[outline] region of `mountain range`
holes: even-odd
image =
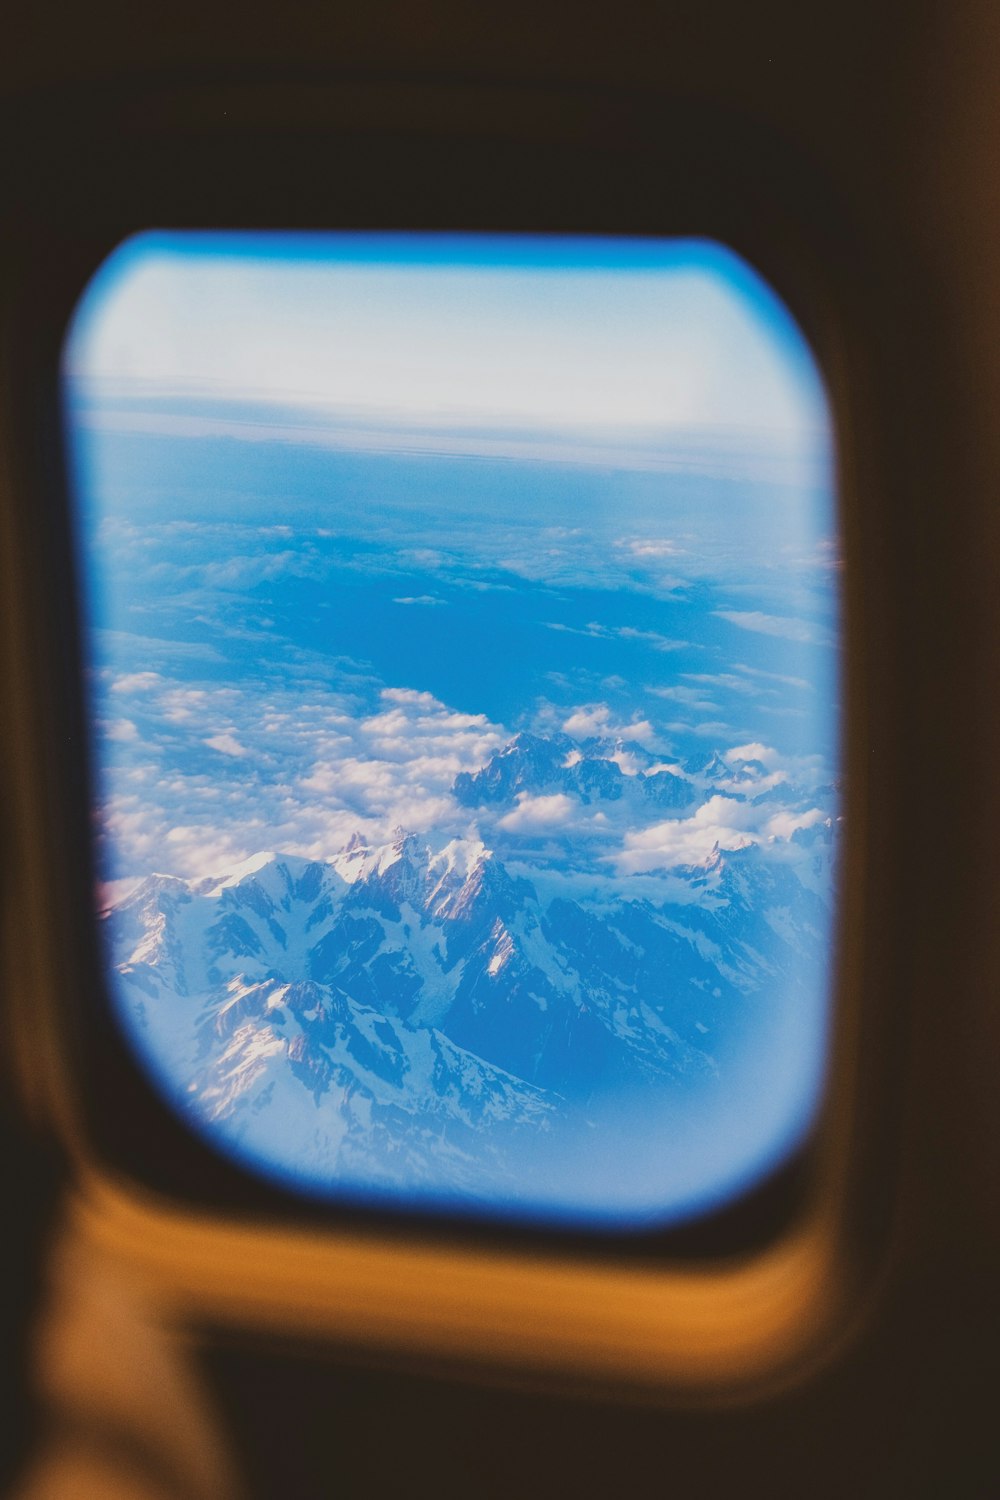
[[[797,988],[826,976],[829,904],[794,867],[752,844],[679,871],[683,900],[637,899],[606,884],[585,897],[548,893],[475,837],[438,839],[399,828],[386,843],[370,845],[360,833],[328,861],[265,852],[209,880],[151,874],[104,915],[116,997],[135,1044],[167,1094],[199,1129],[247,1160],[312,1191],[416,1200],[578,1206],[625,1151],[640,1181],[644,1162],[671,1150],[671,1121],[712,1106],[730,1089],[769,1088],[767,1057],[777,1058]],[[467,807],[516,805],[517,796],[559,786],[580,798],[651,797],[658,817],[693,806],[706,779],[679,768],[625,777],[617,761],[539,736],[520,735],[478,772],[458,774],[454,796]],[[808,831],[819,862],[829,862],[830,829]],[[650,1102],[651,1134],[635,1130]]]

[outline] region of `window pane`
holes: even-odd
[[[95,765],[99,903],[113,1005],[142,1065],[172,1105],[220,1150],[280,1182],[330,1198],[623,1229],[682,1220],[745,1192],[799,1147],[817,1110],[824,1066],[838,816],[839,561],[827,403],[813,360],[787,311],[743,261],[713,243],[515,237],[176,233],[137,236],[105,262],[81,302],[65,350],[65,398],[76,495]]]

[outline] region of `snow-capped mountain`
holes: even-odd
[[[179,1107],[239,1152],[315,1189],[538,1201],[576,1201],[592,1154],[611,1150],[617,1121],[644,1099],[667,1100],[723,1090],[747,1037],[777,1036],[796,977],[823,964],[828,918],[822,898],[755,846],[713,857],[681,875],[697,899],[668,905],[606,893],[600,900],[547,896],[474,837],[440,843],[398,829],[388,843],[372,847],[358,834],[328,862],[263,853],[216,879],[194,881],[153,874],[107,913],[106,927],[120,1004],[137,1045]],[[520,736],[476,775],[458,779],[469,800],[509,800],[572,775],[579,796],[599,774],[614,786],[618,763],[586,757],[539,737]]]
[[[467,807],[513,803],[520,792],[533,794],[559,792],[576,796],[585,806],[598,799],[616,801],[627,793],[657,807],[681,809],[694,804],[698,786],[677,767],[663,767],[641,746],[633,742],[592,739],[581,744],[562,733],[543,735],[525,732],[516,735],[480,771],[459,773],[452,789],[457,800]]]

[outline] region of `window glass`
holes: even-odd
[[[839,570],[828,407],[813,359],[785,308],[741,259],[711,242],[418,235],[191,234],[140,234],[109,257],[82,298],[64,350],[65,405],[76,507],[94,757],[98,903],[112,1004],[143,1068],[174,1108],[219,1150],[285,1185],[339,1200],[620,1229],[683,1221],[749,1190],[800,1146],[817,1111],[824,1066],[838,818]]]

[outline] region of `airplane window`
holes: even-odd
[[[740,257],[712,242],[495,235],[203,233],[138,234],[107,259],[81,299],[65,345],[63,375],[88,673],[100,927],[111,1005],[150,1083],[212,1148],[287,1188],[334,1201],[601,1230],[675,1224],[734,1200],[791,1158],[808,1136],[821,1101],[829,1004],[839,817],[839,568],[829,409],[813,358],[786,308]]]

